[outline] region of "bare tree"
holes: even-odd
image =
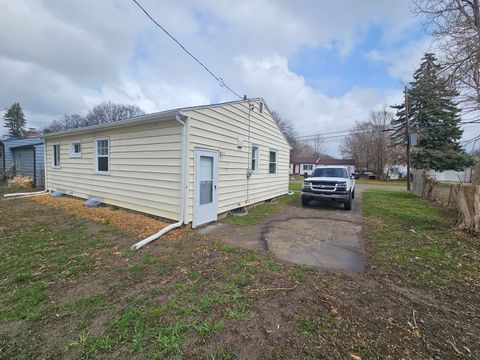
[[[326,145],[325,141],[320,135],[316,135],[314,139],[310,141],[308,145],[309,145],[311,154],[316,157],[321,157],[325,155],[326,151]]]
[[[464,111],[480,111],[480,9],[479,0],[413,0],[414,11],[425,19],[428,32],[434,37],[443,53],[442,66],[449,80],[453,82],[460,93],[460,99]]]
[[[277,124],[280,129],[291,146],[294,147],[297,138],[297,134],[294,128],[292,121],[286,118],[281,117],[279,113],[275,111],[272,111],[271,114],[272,117]]]
[[[46,133],[51,133],[79,127],[87,126],[86,119],[82,116],[78,114],[74,114],[70,115],[64,115],[61,119],[57,120],[53,120],[49,125],[43,129],[43,133],[48,134]]]
[[[60,119],[52,121],[49,126],[45,127],[43,130],[44,133],[49,133],[93,125],[118,121],[145,114],[145,112],[137,106],[133,105],[116,104],[109,101],[97,105],[92,108],[85,117],[79,114],[65,115]]]
[[[372,171],[382,179],[385,175],[385,168],[399,162],[399,153],[393,145],[388,134],[388,128],[393,118],[392,114],[385,110],[371,112],[368,121],[358,123],[348,136],[346,136],[340,150],[344,156],[355,159],[358,169],[363,170]]]
[[[93,107],[89,112],[86,117],[86,121],[87,125],[92,125],[113,122],[126,119],[145,114],[145,112],[137,106],[135,105],[116,104],[109,101],[108,102],[104,102]]]
[[[343,157],[355,159],[356,167],[360,170],[364,170],[368,171],[372,170],[372,163],[371,158],[372,154],[371,147],[371,131],[370,124],[365,121],[363,122],[359,122],[344,139],[340,149]]]

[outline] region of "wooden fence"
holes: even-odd
[[[439,203],[443,206],[456,209],[459,214],[459,221],[458,226],[463,229],[473,232],[480,232],[480,186],[475,184],[463,182],[442,182],[430,177],[426,171],[416,169],[411,171],[413,176],[412,190],[417,196]]]

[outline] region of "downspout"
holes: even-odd
[[[187,137],[186,124],[181,118],[179,113],[175,118],[182,126],[182,133],[181,156],[181,162],[180,185],[180,202],[179,221],[175,223],[169,225],[152,235],[132,245],[131,248],[133,250],[137,250],[151,242],[157,239],[168,232],[183,225],[185,217],[184,215],[185,211],[185,165],[186,157],[187,153],[186,148],[188,145],[186,137]]]
[[[6,169],[6,165],[5,152],[5,146],[4,142],[0,142],[2,147],[2,153],[3,167],[3,171],[7,170]]]
[[[48,190],[47,183],[47,142],[45,137],[43,140],[44,148],[43,146],[43,151],[44,173],[44,186],[45,190]]]
[[[33,186],[36,187],[37,185],[37,177],[36,160],[36,147],[34,146],[32,147],[33,151]]]
[[[251,179],[253,169],[251,169],[251,160],[250,156],[252,155],[253,156],[252,152],[251,135],[251,117],[252,107],[254,106],[249,100],[248,105],[249,110],[248,113],[248,134],[247,165],[246,174],[247,178],[246,195],[246,204],[244,205],[249,205],[250,200],[249,195],[249,191],[250,177]]]

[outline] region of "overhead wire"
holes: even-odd
[[[313,134],[309,135],[299,136],[295,138],[296,141],[303,142],[313,141],[318,138],[325,139],[329,139],[346,137],[350,135],[358,135],[385,132],[395,131],[395,128],[386,128],[382,129],[370,128],[363,129],[355,129],[339,131]],[[470,121],[461,121],[458,123],[462,125],[467,124],[476,124],[480,122],[477,120]],[[443,124],[432,124],[432,126],[439,126]],[[334,134],[340,134],[342,135],[333,135]],[[326,135],[331,135],[333,136],[324,136]],[[343,135],[342,133],[347,133]]]
[[[159,28],[179,46],[185,52],[209,73],[220,85],[220,86],[225,88],[240,99],[243,99],[244,97],[240,95],[229,86],[221,77],[216,75],[202,62],[191,52],[178,40],[163,26],[155,20],[143,6],[136,0],[132,0],[151,21]]]

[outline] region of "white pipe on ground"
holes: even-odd
[[[12,193],[4,194],[5,199],[6,198],[22,196],[28,196],[32,195],[41,194],[47,193],[47,190],[42,190],[44,191],[32,192],[16,193]]]
[[[171,224],[163,228],[158,232],[132,245],[131,248],[133,250],[137,250],[149,243],[157,239],[168,232],[174,229],[182,226],[184,222],[184,206],[185,184],[185,158],[187,153],[185,147],[187,146],[186,131],[186,124],[180,117],[180,115],[176,115],[176,121],[182,125],[182,144],[181,163],[180,196],[180,220],[176,223]]]
[[[44,196],[49,194],[47,193],[36,193],[38,194],[25,195],[14,197],[9,197],[4,200],[14,200],[22,198],[33,197]]]
[[[157,239],[166,233],[176,228],[180,227],[183,223],[183,221],[179,221],[179,222],[172,224],[169,225],[163,228],[158,232],[138,242],[131,246],[132,251],[133,250],[137,250],[144,246],[145,245]]]

